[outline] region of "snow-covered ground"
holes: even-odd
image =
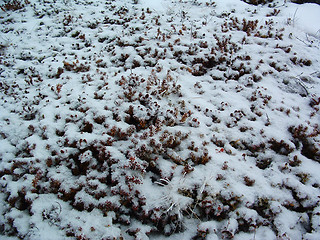
[[[255,6],[239,0],[160,0],[156,1],[66,0],[29,0],[12,10],[13,5],[2,3],[0,14],[1,29],[0,42],[0,184],[1,188],[0,221],[1,239],[232,239],[320,239],[320,127],[320,31],[320,6],[315,4],[297,4],[281,1]]]

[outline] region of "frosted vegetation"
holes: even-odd
[[[319,125],[320,91],[319,32],[305,32],[297,17],[299,5],[282,1],[216,0],[173,1],[49,0],[12,1],[2,2],[0,16],[0,159],[0,223],[1,239],[177,239],[320,239],[320,164]],[[303,9],[318,9],[319,5],[309,4]]]

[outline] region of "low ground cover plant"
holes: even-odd
[[[2,6],[0,18],[2,36],[0,54],[0,98],[0,184],[1,188],[0,225],[1,235],[24,239],[263,239],[317,239],[320,233],[319,216],[320,177],[319,122],[319,40],[300,31],[287,24],[281,8],[267,5],[273,1],[238,1],[237,6],[220,1],[174,1],[158,7],[137,1],[43,1],[23,2],[11,1]]]

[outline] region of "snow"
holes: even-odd
[[[143,7],[148,8],[149,8],[156,11],[161,11],[159,12],[166,10],[167,6],[168,7],[170,3],[170,1],[166,0],[153,1],[147,0],[141,0],[137,2],[143,6]]]
[[[318,38],[320,37],[320,5],[311,3],[305,3],[307,4],[298,5],[294,6],[294,4],[289,8],[285,10],[285,11],[292,20],[294,24],[294,26],[298,28],[298,29]]]
[[[271,4],[254,6],[239,0],[163,0],[115,1],[95,0],[31,0],[15,11],[2,3],[0,13],[0,189],[0,219],[1,239],[262,239],[319,239],[320,155],[320,78],[319,39],[320,6],[316,4],[295,4],[288,1],[275,1]]]

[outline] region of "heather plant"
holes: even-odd
[[[245,2],[253,5],[257,5],[261,4],[263,5],[268,4],[273,2],[273,0],[242,0]]]
[[[2,10],[6,12],[7,11],[14,11],[19,10],[24,8],[25,6],[26,5],[30,3],[28,0],[23,1],[15,0],[8,0],[10,1],[5,1],[5,3],[0,6]]]
[[[7,34],[12,41],[0,54],[0,96],[1,100],[0,131],[0,197],[2,201],[0,223],[1,234],[26,239],[49,239],[48,232],[55,232],[54,238],[89,239],[132,239],[173,238],[204,239],[261,238],[282,239],[299,237],[307,239],[319,235],[319,178],[317,174],[319,166],[319,92],[317,83],[320,78],[315,44],[310,46],[289,37],[289,30],[283,27],[283,9],[259,7],[253,5],[273,3],[269,1],[249,1],[239,18],[239,9],[225,9],[224,2],[172,1],[168,9],[155,9],[143,2],[99,1],[56,1],[36,1],[22,13],[31,16],[31,20],[9,18],[9,14],[4,14],[0,20],[2,24],[1,32]],[[28,28],[31,21],[34,25],[33,32]]]

